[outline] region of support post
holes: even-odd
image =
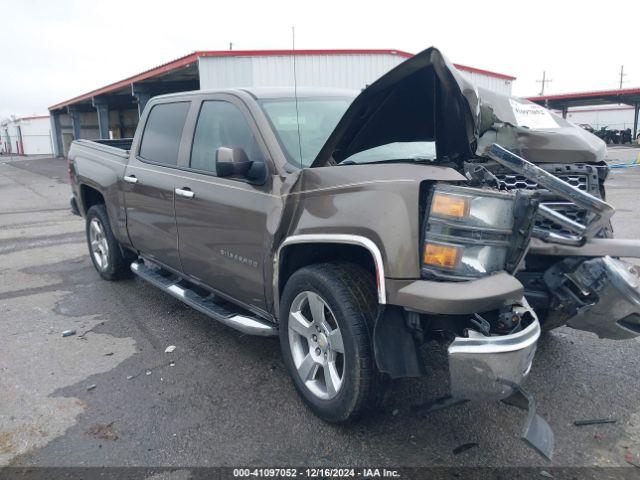
[[[141,117],[145,107],[148,102],[152,96],[150,89],[146,86],[142,84],[132,84],[132,95],[136,98],[138,105],[138,114],[139,118]]]
[[[58,157],[62,157],[64,155],[63,148],[63,144],[61,127],[60,122],[60,113],[55,111],[51,111],[50,117],[51,129],[53,140],[53,152],[54,156]]]
[[[638,124],[640,108],[640,103],[636,102],[634,105],[634,122],[633,133],[633,137],[632,141],[636,139],[638,134]]]
[[[568,109],[569,108],[565,106],[565,107],[562,108],[562,118],[566,119],[567,117]]]
[[[96,108],[99,132],[99,139],[109,139],[109,105],[107,99],[103,97],[92,97],[92,105]]]
[[[74,140],[77,140],[81,138],[81,111],[73,106],[68,106],[67,111],[71,118],[73,131]]]

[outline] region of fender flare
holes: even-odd
[[[279,282],[280,254],[284,247],[294,244],[315,243],[335,243],[361,246],[368,250],[372,255],[375,267],[376,279],[376,287],[378,299],[378,303],[384,305],[387,301],[384,270],[384,265],[381,252],[377,245],[369,238],[357,235],[345,234],[301,234],[287,237],[279,246],[273,260],[273,278],[274,308],[276,312],[276,319],[279,313],[279,303],[280,299]]]

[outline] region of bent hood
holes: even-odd
[[[476,87],[459,72],[437,49],[432,47],[399,64],[362,91],[349,107],[310,167],[334,165],[359,152],[395,142],[435,141],[438,160],[459,163],[475,156],[483,156],[492,143],[497,143],[533,162],[595,162],[605,159],[606,145],[594,135],[570,123],[546,109],[523,99],[501,95]]]

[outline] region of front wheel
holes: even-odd
[[[372,276],[358,265],[338,263],[327,263],[304,267],[293,274],[286,284],[280,304],[280,341],[284,362],[301,397],[316,415],[329,422],[345,422],[356,418],[365,411],[374,409],[381,403],[384,393],[384,384],[382,376],[376,367],[371,339],[371,334],[377,307],[377,298]]]
[[[134,258],[133,254],[123,250],[113,234],[110,225],[105,206],[101,204],[92,206],[87,212],[86,219],[86,233],[90,256],[93,264],[95,268],[102,277],[107,280],[117,280],[129,277],[131,276],[130,265]]]

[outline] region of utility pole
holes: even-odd
[[[230,42],[229,45],[229,50],[232,51],[233,49],[233,42]]]
[[[624,65],[622,65],[620,69],[619,76],[619,89],[622,89],[623,84],[624,80],[624,77],[628,75],[624,73]]]
[[[543,71],[542,79],[540,80],[536,80],[537,83],[541,83],[541,90],[539,94],[539,96],[540,96],[544,95],[545,85],[553,81],[552,79],[547,79],[546,76],[546,71]]]

